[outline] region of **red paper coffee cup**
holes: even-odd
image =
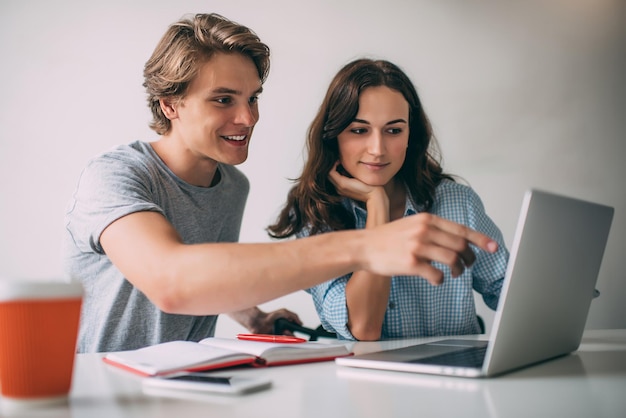
[[[67,396],[70,391],[76,347],[82,297],[82,287],[75,283],[10,281],[0,281],[0,392],[4,398],[18,400],[37,400],[50,399]]]

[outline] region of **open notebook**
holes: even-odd
[[[489,341],[448,339],[396,349],[335,359],[337,365],[409,372],[475,377],[493,376],[570,353],[579,348],[609,233],[614,211],[611,207],[536,190],[525,193],[498,307]]]
[[[275,366],[332,360],[339,356],[351,354],[344,343],[332,343],[306,342],[295,344],[249,341],[235,339],[208,337],[198,342],[188,341],[171,341],[137,349],[113,352],[107,353],[103,358],[104,362],[144,376],[156,376],[185,371],[200,371],[220,369],[244,365],[249,365],[257,367]]]

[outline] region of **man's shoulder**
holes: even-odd
[[[148,149],[151,146],[147,143],[139,141],[135,141],[127,144],[116,145],[111,148],[104,151],[93,157],[91,161],[107,160],[136,161],[144,160],[151,156]]]
[[[155,163],[154,158],[148,150],[149,144],[138,141],[128,144],[115,146],[101,153],[90,159],[87,165],[87,170],[92,171],[99,171],[125,173],[132,172],[138,170],[143,171],[149,166]]]
[[[227,164],[220,163],[219,166],[220,171],[222,171],[223,176],[229,179],[229,182],[235,183],[236,185],[244,187],[249,189],[249,182],[248,178],[240,169],[235,166]]]

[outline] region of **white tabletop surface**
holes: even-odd
[[[190,399],[148,396],[141,392],[141,377],[105,364],[98,353],[77,355],[71,394],[66,404],[21,410],[10,410],[4,405],[0,406],[0,416],[96,418],[137,417],[236,417],[309,418],[330,417],[554,417],[585,418],[626,417],[626,330],[588,330],[578,351],[570,355],[522,370],[489,379],[473,379],[457,377],[444,377],[347,368],[328,362],[258,369],[241,369],[220,373],[269,377],[274,385],[269,390],[241,396],[213,395]],[[352,351],[359,353],[403,346],[428,339],[353,344]]]

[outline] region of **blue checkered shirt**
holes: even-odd
[[[436,263],[432,263],[444,272],[444,283],[435,287],[421,277],[411,276],[393,276],[391,283],[390,294],[381,333],[381,339],[473,334],[479,333],[473,290],[481,294],[487,306],[496,310],[509,255],[499,229],[487,215],[480,197],[468,186],[445,180],[437,188],[431,213],[467,226],[488,235],[499,243],[499,250],[494,255],[473,247],[477,257],[475,263],[457,278],[452,278],[448,267]],[[339,339],[355,340],[347,326],[348,320],[345,288],[352,274],[348,274],[306,290],[311,294],[323,327],[327,330],[336,333]],[[346,198],[343,203],[355,217],[357,230],[365,227],[367,212],[353,201]],[[420,212],[408,196],[404,217]],[[301,237],[307,235],[306,231],[297,235]]]

